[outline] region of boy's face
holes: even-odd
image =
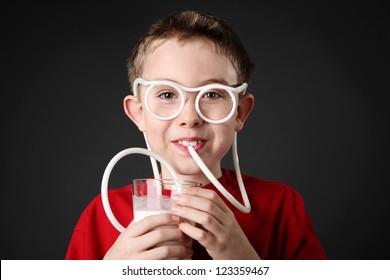
[[[171,120],[159,120],[150,115],[146,110],[142,102],[147,86],[141,86],[139,91],[141,102],[134,96],[126,96],[125,101],[125,111],[142,132],[146,132],[148,142],[152,150],[169,162],[181,178],[195,179],[204,183],[208,180],[193,159],[183,141],[193,142],[198,141],[194,148],[208,167],[217,178],[221,176],[220,161],[229,150],[232,145],[234,137],[234,132],[240,130],[253,105],[253,97],[249,93],[240,98],[238,111],[227,122],[220,124],[210,124],[199,117],[195,109],[196,92],[187,92],[187,100],[181,113],[175,118]],[[237,74],[229,60],[216,52],[214,45],[209,40],[202,38],[194,38],[181,44],[175,39],[171,39],[161,44],[146,58],[142,78],[146,80],[169,80],[187,87],[198,87],[213,83],[218,83],[233,86],[237,85]],[[169,177],[165,170],[163,170],[163,177]]]

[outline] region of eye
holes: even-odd
[[[206,92],[203,96],[204,98],[211,99],[217,99],[223,97],[221,93],[214,91],[208,91],[210,92]]]
[[[170,100],[176,98],[177,98],[176,94],[171,92],[163,92],[159,94],[158,97],[162,99]]]

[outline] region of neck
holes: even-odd
[[[210,181],[204,173],[200,170],[199,169],[199,173],[193,174],[185,174],[177,173],[178,178],[184,180],[188,180],[195,181],[202,184],[204,186],[210,183]],[[164,168],[162,168],[161,177],[162,178],[172,178],[172,177],[168,171]],[[217,170],[212,172],[213,174],[217,179],[221,177],[222,175],[222,171],[220,168]]]

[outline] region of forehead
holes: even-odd
[[[200,37],[193,37],[179,42],[175,37],[159,43],[145,58],[142,76],[145,79],[149,80],[164,79],[171,80],[189,87],[195,87],[211,81],[229,84],[237,84],[237,74],[232,64],[228,58],[219,53],[214,43],[206,38]]]

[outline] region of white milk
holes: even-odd
[[[155,210],[156,208],[156,199],[150,199],[152,198],[147,199],[133,196],[133,206],[134,222],[138,222],[143,219],[149,216],[154,215],[162,214],[166,213],[170,213],[171,203],[169,197],[161,197],[164,198],[157,203],[160,205],[158,206],[164,208],[160,210]],[[176,245],[181,243],[174,241],[168,241],[157,245],[157,247],[165,245]],[[154,210],[147,210],[148,207],[150,207]],[[175,226],[163,226],[166,227],[177,227]],[[175,259],[177,258],[173,258],[171,259]],[[192,244],[192,239],[191,242]]]
[[[165,210],[134,210],[134,222],[137,222],[149,216],[154,215],[168,213],[171,211]],[[158,245],[157,246],[157,247],[165,245],[176,245],[180,243],[173,241],[166,241],[168,242],[164,242]],[[176,227],[174,226],[163,226],[166,227]]]
[[[168,213],[171,211],[167,210],[136,210],[135,208],[134,213],[134,222],[137,222],[141,220],[146,217],[153,215]]]

